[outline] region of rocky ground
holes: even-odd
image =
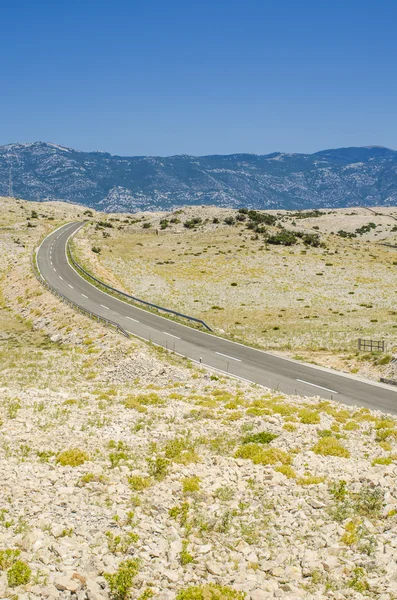
[[[3,221],[1,230],[0,397],[0,598],[40,599],[112,600],[157,598],[161,600],[241,600],[347,598],[397,599],[397,420],[392,416],[312,398],[287,397],[271,390],[221,377],[136,340],[127,340],[73,312],[42,288],[31,273],[29,259],[31,250],[50,229],[81,214],[82,208],[56,204],[41,206],[38,217],[30,217],[37,204],[5,200],[0,202]]]
[[[397,212],[394,208],[372,210],[365,208],[305,212],[267,211],[265,217],[275,220],[273,224],[261,223],[252,230],[249,215],[234,210],[211,207],[186,207],[171,214],[145,213],[134,215],[110,215],[104,219],[95,219],[75,237],[75,252],[88,269],[112,284],[139,297],[205,320],[215,331],[230,338],[297,359],[376,379],[380,377],[397,378],[396,364],[392,360],[396,350],[395,296],[397,287]],[[383,354],[358,351],[358,338],[386,341],[386,350]],[[286,232],[297,236],[289,246],[272,244],[265,239]]]

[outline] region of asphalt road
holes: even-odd
[[[283,358],[185,326],[126,303],[101,291],[81,277],[70,265],[66,256],[66,243],[69,237],[80,228],[81,223],[73,223],[64,226],[49,235],[42,243],[37,254],[37,264],[42,275],[50,285],[65,296],[87,309],[116,322],[131,334],[152,342],[189,358],[210,367],[287,394],[298,394],[304,396],[320,396],[327,399],[333,399],[349,405],[358,405],[397,414],[397,389],[392,386],[372,382],[334,371]]]

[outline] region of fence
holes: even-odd
[[[375,351],[385,352],[385,342],[383,341],[378,341],[370,339],[369,340],[363,339],[359,338],[361,339],[358,339],[358,350],[367,352],[370,351],[370,352]]]
[[[53,288],[42,276],[39,271],[37,266],[35,263],[36,253],[34,250],[31,256],[31,265],[34,273],[38,281],[47,289],[53,294],[67,304],[73,308],[95,320],[104,323],[108,326],[114,327],[117,331],[129,339],[130,335],[117,323],[101,316],[93,312],[88,310],[76,303],[71,300]]]
[[[90,279],[107,289],[117,294],[134,301],[164,312],[195,322],[205,327],[207,330],[212,332],[212,330],[203,320],[177,312],[171,309],[165,308],[130,295],[107,284],[100,280],[84,269],[74,258],[68,243],[67,244],[67,251],[71,262],[75,268],[83,273]]]

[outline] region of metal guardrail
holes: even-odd
[[[31,256],[31,263],[32,269],[35,275],[37,280],[47,289],[54,295],[73,308],[88,316],[93,319],[106,324],[106,325],[114,327],[117,331],[126,337],[130,338],[129,334],[117,323],[111,320],[105,318],[93,312],[86,309],[80,305],[72,301],[68,298],[53,288],[42,276],[39,272],[36,264],[35,263],[36,251],[34,250]]]
[[[67,251],[70,259],[74,267],[84,273],[87,277],[91,279],[100,285],[122,296],[155,309],[160,310],[179,317],[184,318],[197,323],[205,327],[209,331],[213,331],[203,320],[180,313],[171,309],[165,308],[160,306],[153,303],[148,302],[128,294],[111,286],[100,280],[87,271],[74,259],[73,255],[69,246],[69,239],[67,245]]]

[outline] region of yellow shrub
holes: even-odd
[[[338,457],[349,458],[350,454],[348,450],[341,444],[341,442],[334,437],[324,437],[318,441],[316,445],[313,447],[313,451],[317,454],[325,456],[336,456]]]

